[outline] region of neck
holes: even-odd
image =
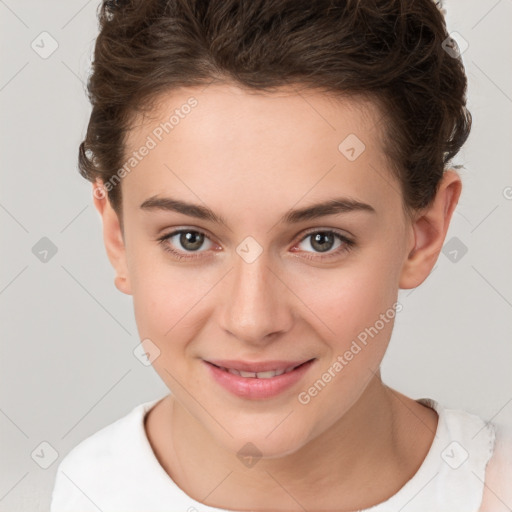
[[[171,427],[172,436],[160,458],[163,466],[178,486],[194,499],[212,507],[238,509],[284,510],[321,509],[352,510],[370,507],[387,499],[398,491],[416,472],[427,453],[435,433],[438,414],[382,384],[380,374],[376,374],[363,393],[342,418],[321,434],[295,452],[280,458],[260,459],[254,467],[246,468],[236,459],[236,455],[220,446],[198,422],[172,396]]]

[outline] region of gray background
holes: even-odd
[[[91,185],[79,176],[76,165],[77,149],[84,135],[90,110],[84,91],[96,30],[97,0],[50,1],[0,0],[1,74],[0,78],[1,132],[1,158],[0,219],[1,226],[0,305],[2,338],[0,402],[1,464],[0,511],[47,511],[57,465],[68,451],[86,437],[129,412],[136,404],[162,396],[168,391],[151,367],[143,366],[132,352],[139,342],[130,297],[119,292],[113,285],[114,274],[103,247],[100,218],[92,204]],[[459,32],[469,45],[462,55],[469,79],[469,107],[475,119],[471,138],[456,162],[466,165],[461,172],[464,190],[446,240],[451,240],[428,280],[417,289],[401,291],[399,299],[405,307],[397,317],[392,343],[383,363],[383,381],[413,398],[432,397],[447,406],[466,409],[494,422],[512,424],[512,224],[512,174],[510,170],[512,135],[512,39],[511,34],[512,0],[453,0],[446,5],[449,30]],[[44,242],[46,236],[58,250],[43,263],[34,253]],[[51,49],[51,39],[40,32],[47,31],[59,47],[45,59],[31,47],[32,41],[40,53]],[[46,470],[39,466],[51,462],[52,448],[59,456]]]

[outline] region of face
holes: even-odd
[[[255,444],[264,456],[275,457],[296,451],[343,418],[377,372],[390,338],[402,268],[411,248],[411,230],[402,208],[399,184],[392,175],[384,155],[377,106],[352,99],[335,100],[317,92],[257,94],[226,85],[211,85],[204,90],[188,87],[164,97],[150,119],[138,119],[127,141],[127,154],[152,145],[122,180],[126,280],[120,289],[132,295],[140,340],[145,339],[155,369],[181,405],[218,443],[235,452],[248,441]],[[247,377],[213,367],[211,363],[261,371],[308,363],[282,375]],[[338,201],[338,210],[318,209],[304,213],[314,205]],[[197,205],[193,208],[172,210],[179,202]],[[172,129],[161,127],[175,112]],[[214,215],[192,215],[208,208]]]

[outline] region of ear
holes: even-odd
[[[427,278],[437,260],[443,245],[452,215],[460,196],[462,185],[460,178],[456,172],[452,170],[445,171],[432,204],[420,212],[415,218],[412,225],[412,243],[400,277],[399,287],[405,289],[417,287]]]
[[[93,197],[94,205],[102,218],[103,230],[103,237],[106,250],[109,259],[116,272],[114,283],[117,289],[126,294],[131,295],[131,288],[128,271],[125,246],[124,236],[122,232],[118,216],[108,200],[107,193],[101,181],[93,182]]]

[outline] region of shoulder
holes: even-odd
[[[118,455],[120,451],[126,451],[128,440],[134,441],[133,437],[139,433],[143,420],[144,416],[155,401],[140,404],[134,407],[129,413],[99,430],[82,441],[71,450],[61,462],[61,466],[68,468],[75,467],[79,468],[84,466],[84,464],[92,463],[96,465],[101,462],[105,463],[110,461],[114,455]]]
[[[483,419],[477,414],[465,409],[445,407],[433,400],[421,398],[421,403],[433,407],[439,414],[437,431],[431,449],[421,468],[419,483],[424,485],[436,476],[436,491],[432,493],[431,502],[427,502],[427,498],[424,494],[425,505],[421,510],[439,510],[440,502],[445,507],[441,510],[460,510],[475,512],[510,512],[511,508],[496,509],[494,502],[482,510],[483,498],[490,486],[495,485],[497,475],[502,479],[500,484],[502,488],[498,491],[505,496],[508,479],[503,473],[503,462],[510,461],[510,434],[508,430],[499,428],[494,424]],[[497,462],[499,457],[499,466],[490,477],[489,467]]]
[[[512,426],[500,424],[494,424],[496,436],[495,441],[494,451],[486,470],[484,495],[480,512],[509,512],[512,508]]]
[[[140,404],[133,408],[129,413],[83,440],[70,451],[59,464],[52,494],[51,512],[60,512],[66,510],[79,509],[84,511],[91,510],[97,510],[94,497],[101,496],[108,492],[115,492],[116,480],[120,486],[126,485],[130,478],[129,470],[144,445],[144,437],[143,420],[145,415],[160,399]]]

